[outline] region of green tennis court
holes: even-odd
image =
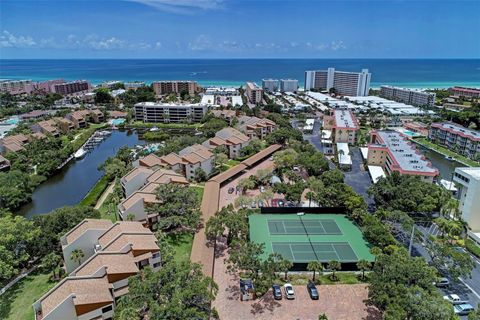
[[[332,260],[336,260],[342,263],[355,263],[362,259],[373,261],[374,257],[369,251],[371,245],[364,239],[360,230],[343,214],[307,214],[303,215],[291,214],[255,214],[249,216],[250,240],[256,243],[263,243],[265,247],[264,259],[271,253],[279,253],[285,258],[295,263],[304,264],[314,260],[326,263]]]
[[[342,234],[338,226],[334,220],[330,219],[308,220],[308,224],[303,223],[300,216],[298,220],[278,219],[274,219],[268,220],[268,225],[269,231],[271,235],[292,234],[319,234],[317,235],[326,234]]]

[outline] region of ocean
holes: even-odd
[[[378,87],[385,84],[417,88],[444,88],[454,86],[480,87],[480,59],[293,59],[96,59],[74,60],[20,60],[0,59],[0,79],[30,79],[36,81],[59,78],[70,80],[86,79],[95,84],[108,80],[133,81],[144,81],[149,83],[156,80],[196,80],[203,86],[212,85],[235,86],[243,85],[245,81],[255,81],[260,83],[262,78],[289,78],[298,79],[303,86],[305,70],[316,70],[334,67],[338,70],[358,72],[366,67],[372,74],[371,87]]]

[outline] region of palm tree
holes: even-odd
[[[314,261],[309,262],[307,266],[307,270],[309,271],[313,271],[313,279],[312,279],[315,283],[315,279],[316,271],[318,271],[320,275],[320,273],[323,269],[323,265],[318,261],[316,260],[312,260]]]
[[[313,197],[315,197],[315,193],[311,192],[313,191],[308,191],[306,194],[306,196],[309,201],[309,207],[311,207],[311,202]]]
[[[55,279],[56,275],[56,270],[58,266],[60,263],[61,259],[58,255],[53,252],[50,253],[43,257],[42,261],[42,265],[47,271],[51,271],[53,272],[53,276]]]
[[[288,273],[289,269],[293,266],[293,263],[290,261],[282,257],[278,262],[277,260],[279,270],[283,271],[285,274],[285,281],[287,281],[288,277]]]
[[[357,268],[362,271],[362,279],[365,279],[365,271],[370,269],[371,267],[371,263],[368,261],[364,259],[360,259],[357,264]]]
[[[339,261],[335,260],[331,260],[328,264],[327,268],[331,270],[332,272],[331,280],[336,281],[337,279],[335,272],[341,270],[341,265]]]
[[[126,219],[128,220],[126,221],[134,221],[135,219],[135,215],[131,213],[128,214]]]
[[[84,253],[82,249],[74,249],[71,254],[70,258],[72,258],[70,259],[79,263],[80,266],[82,260],[84,257]]]

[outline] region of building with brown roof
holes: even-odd
[[[128,114],[127,112],[112,110],[114,111],[108,111],[108,113],[109,117],[114,119],[121,118],[126,118]]]
[[[139,165],[145,167],[150,168],[155,167],[159,167],[164,165],[160,157],[159,157],[153,153],[152,153],[144,157],[139,159]]]
[[[214,137],[204,142],[203,145],[209,149],[214,149],[220,146],[225,146],[228,150],[228,154],[229,158],[234,159],[241,155],[240,152],[241,149],[249,144],[250,138],[241,132],[236,129],[228,127],[217,132]]]
[[[94,109],[90,110],[83,110],[75,111],[71,113],[66,116],[67,119],[73,122],[75,128],[83,128],[87,126],[87,122],[100,123],[105,121],[104,116],[102,112],[98,109]]]
[[[55,137],[59,137],[60,134],[58,130],[57,131],[56,123],[55,121],[51,119],[52,120],[47,120],[41,121],[31,126],[32,131],[36,133],[40,132],[46,135],[51,135]]]
[[[251,139],[256,137],[262,139],[268,134],[272,132],[276,127],[276,123],[268,119],[264,118],[252,117],[247,116],[243,116],[239,118],[237,128],[245,134]]]
[[[1,155],[0,156],[0,171],[8,171],[10,168],[10,161]]]
[[[29,142],[29,138],[26,135],[22,134],[17,134],[19,135],[14,135],[5,137],[1,139],[0,140],[0,152],[1,154],[5,154],[9,152],[17,152],[25,149],[23,146]]]
[[[160,267],[160,251],[154,234],[139,222],[127,221],[118,222],[114,224],[108,220],[86,219],[61,238],[62,248],[67,269],[67,261],[71,261],[70,256],[72,250],[77,249],[84,251],[82,244],[88,243],[92,249],[85,253],[85,260],[63,280],[37,301],[33,306],[35,311],[36,319],[49,319],[53,320],[62,319],[112,319],[116,299],[128,292],[128,278],[143,268],[149,266],[155,270]]]
[[[194,180],[195,176],[195,170],[199,169],[203,170],[207,176],[210,175],[213,170],[214,166],[214,154],[210,150],[203,146],[199,144],[194,145],[183,149],[179,152],[179,155],[183,160],[185,164],[184,169],[185,175],[188,180]]]
[[[66,118],[56,117],[52,120],[55,121],[56,125],[63,134],[67,133],[72,130],[75,129],[73,122]]]
[[[214,116],[217,117],[224,119],[229,122],[230,126],[232,124],[232,120],[235,118],[238,118],[241,114],[238,110],[234,110],[226,109],[223,110],[217,109],[211,111]]]

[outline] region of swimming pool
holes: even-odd
[[[18,118],[10,118],[6,120],[1,123],[1,124],[8,125],[15,125],[19,123],[20,121],[20,119]]]
[[[111,120],[111,124],[114,125],[120,125],[124,123],[125,121],[125,119],[123,118],[117,118],[119,119],[115,119]]]
[[[403,130],[403,133],[409,136],[413,137],[418,135],[417,133],[407,130]]]

